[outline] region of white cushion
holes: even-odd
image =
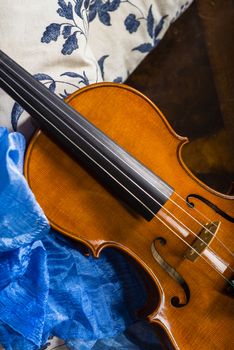
[[[129,75],[152,48],[156,46],[165,33],[171,23],[188,7],[192,0],[127,0],[123,1],[117,0],[79,0],[75,1],[55,0],[45,0],[41,1],[25,0],[16,1],[6,0],[2,3],[0,15],[0,48],[32,74],[36,75],[39,80],[62,97],[86,85],[100,81],[111,81],[124,82]],[[31,124],[25,121],[29,118],[25,112],[22,116],[17,108],[13,108],[14,102],[0,89],[0,126],[14,127],[23,132],[30,134]]]

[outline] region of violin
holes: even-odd
[[[97,258],[105,247],[113,247],[131,256],[147,275],[151,286],[147,306],[147,319],[165,340],[165,348],[186,350],[233,349],[234,310],[233,291],[233,202],[234,196],[220,193],[204,184],[190,172],[182,158],[182,150],[189,139],[177,135],[158,108],[143,94],[125,85],[112,83],[99,83],[83,88],[69,96],[64,102],[45,87],[5,54],[0,51],[0,86],[29,112],[40,128],[33,137],[27,149],[24,172],[30,187],[54,229],[86,245]]]

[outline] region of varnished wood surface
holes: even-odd
[[[233,323],[234,303],[232,298],[224,293],[226,282],[201,257],[194,263],[183,258],[187,247],[168,228],[159,221],[162,211],[149,223],[134,213],[105,189],[79,165],[43,134],[39,133],[31,142],[26,156],[25,173],[31,188],[53,227],[61,232],[86,244],[97,258],[104,247],[113,246],[130,254],[145,270],[153,280],[158,291],[148,300],[152,306],[148,316],[149,320],[164,330],[175,348],[184,350],[197,349],[233,349]],[[113,84],[104,83],[88,87],[72,95],[68,100],[71,105],[125,149],[168,183],[184,198],[191,193],[196,193],[208,199],[233,216],[233,197],[221,194],[209,188],[194,177],[185,166],[181,157],[181,151],[187,141],[175,134],[159,110],[146,98],[132,89]],[[184,302],[184,294],[181,288],[155,261],[151,252],[151,245],[155,238],[161,236],[167,240],[167,245],[158,248],[160,253],[185,279],[191,291],[191,299],[187,306],[177,309],[171,305],[171,298],[176,295]],[[229,248],[234,249],[232,236],[233,224],[225,220],[201,202],[194,200],[197,209],[204,213],[211,221],[223,221],[217,235]],[[164,207],[185,223],[195,234],[199,233],[201,227],[169,200]],[[171,199],[205,225],[207,220],[173,194]],[[229,264],[233,266],[233,258],[225,251],[215,238],[210,247]],[[195,237],[190,233],[186,240],[190,245]],[[231,278],[230,273],[226,273],[225,278]]]

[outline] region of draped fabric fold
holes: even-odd
[[[24,150],[25,150],[25,138],[19,133],[10,133],[4,128],[0,128],[0,207],[0,252],[9,251],[31,243],[36,240],[42,238],[49,229],[49,225],[47,220],[41,209],[37,203],[34,196],[30,190],[26,181],[22,174]]]
[[[55,335],[63,339],[70,349],[153,349],[160,348],[154,333],[150,329],[147,341],[143,344],[137,345],[133,336],[135,330],[123,331],[137,320],[136,311],[144,305],[146,297],[145,290],[137,271],[121,254],[113,249],[108,249],[104,251],[99,259],[84,256],[83,251],[76,247],[74,243],[51,230],[45,216],[37,203],[22,174],[24,150],[25,146],[24,137],[18,133],[9,133],[5,128],[0,128],[0,304],[0,342],[6,350],[36,350],[45,344],[51,335]],[[139,334],[148,327],[141,324]]]
[[[45,249],[40,241],[37,241],[30,247],[28,259],[28,265],[24,274],[10,283],[0,291],[0,318],[2,322],[10,326],[15,331],[36,345],[40,347],[44,330],[44,326],[49,286],[48,275]],[[18,249],[20,255],[21,249]],[[11,261],[15,262],[13,257]]]

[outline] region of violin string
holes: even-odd
[[[197,237],[195,233],[188,228],[189,231],[196,237]],[[200,237],[197,238],[201,241],[206,245],[206,241],[205,243]],[[161,206],[159,202],[155,200],[159,206]],[[175,219],[178,220],[173,214],[172,214]],[[180,223],[185,227],[185,226],[181,221]],[[6,74],[8,77],[9,78],[11,79],[11,77]],[[82,138],[85,142],[87,142],[86,140]],[[215,255],[216,253],[211,249],[214,253]],[[155,199],[150,196],[153,200]],[[41,103],[39,100],[38,102],[41,104]],[[106,157],[105,158],[109,161]],[[139,188],[142,190],[144,189]],[[125,176],[127,175],[125,174],[124,174]],[[149,195],[148,192],[147,195]],[[48,109],[46,106],[45,107]],[[55,116],[57,117],[56,114]],[[74,132],[73,129],[72,131]],[[103,156],[102,153],[101,155]],[[118,170],[120,171],[119,168]],[[132,181],[131,178],[130,180]],[[136,185],[139,187],[137,184]],[[145,190],[144,192],[146,193]],[[181,209],[183,209],[182,207]]]
[[[183,242],[195,253],[201,258],[211,267],[222,277],[223,277],[225,281],[233,287],[233,285],[231,281],[227,278],[217,269],[207,260],[204,256],[197,252],[197,250],[193,247],[177,233],[168,225],[160,218],[159,218],[157,214],[155,217],[160,221],[161,221],[164,226],[165,226],[173,233]],[[229,267],[228,265],[227,268]]]
[[[193,211],[194,210],[205,219],[209,222],[213,221],[202,212],[195,207],[193,207]],[[217,237],[216,238],[224,248],[226,248],[229,253],[233,256],[234,256],[234,253],[224,244],[222,240]],[[180,194],[175,191],[174,193],[184,202],[187,204],[187,202]],[[219,228],[219,231],[224,232],[225,232],[222,228],[222,224]],[[217,229],[218,227],[218,223],[217,225],[214,221],[213,224]],[[209,229],[208,232],[210,232]],[[188,214],[189,216],[189,213]]]
[[[142,190],[149,196],[154,200],[156,201],[159,206],[161,206],[161,204],[157,201],[145,191],[136,184],[141,190]],[[207,243],[205,242],[199,237],[197,237],[195,233],[191,231],[192,230],[188,228],[189,231],[201,241],[205,244]],[[12,80],[10,76],[5,73],[8,77],[9,78]],[[185,227],[186,227],[181,221],[180,223]],[[87,141],[80,136],[86,143]],[[177,221],[179,220],[172,214]],[[73,130],[68,126],[73,132],[75,131]],[[181,206],[180,208],[184,211],[184,210]],[[117,168],[117,170],[121,171],[122,172],[121,170]],[[39,100],[38,102],[41,104],[42,104]],[[133,182],[134,182],[131,178],[130,180]],[[56,117],[58,118],[55,114],[53,113],[55,116]],[[44,107],[48,109],[45,105]],[[123,173],[126,177],[127,175]],[[106,157],[105,158],[110,162]],[[91,147],[93,146],[91,145],[90,145]],[[62,122],[64,123],[63,120]],[[101,155],[103,156],[102,153]],[[114,163],[113,165],[115,166]],[[160,190],[159,191],[162,193]],[[213,251],[212,248],[211,250]],[[17,85],[19,85],[18,83]],[[177,204],[176,202],[175,204]]]
[[[110,163],[120,172],[126,177],[133,183],[142,191],[147,195],[161,207],[163,206],[154,198],[147,192],[136,183],[126,174],[113,163],[107,158],[99,151],[95,148],[86,140],[81,136],[79,135],[80,138],[88,144],[97,152]],[[208,244],[199,236],[188,227],[166,208],[164,208],[174,219],[178,221],[178,223],[183,225],[183,227],[187,229],[195,237],[201,242],[206,245]],[[77,134],[70,126],[66,124],[66,128],[67,126],[73,133]],[[48,109],[48,107],[44,105],[38,100],[37,101],[47,109]],[[183,208],[177,205],[180,209],[181,209],[186,213],[187,213]],[[211,247],[210,249],[214,254],[216,254],[214,250]],[[208,227],[207,229],[204,225],[203,227],[208,231]],[[5,73],[8,77],[9,78],[11,79],[11,77]],[[55,115],[54,116],[58,118],[53,112],[51,113]],[[21,89],[25,90],[21,85]],[[229,268],[234,272],[230,266]],[[214,236],[214,235],[211,231],[212,236]],[[65,124],[63,120],[61,120],[64,124]],[[162,194],[164,193],[162,192],[158,189]],[[144,205],[147,209],[149,208]],[[17,85],[19,84],[15,82]],[[141,204],[143,203],[142,201]]]
[[[200,257],[212,268],[228,283],[232,285],[230,281],[217,269],[203,256],[193,247],[173,230],[161,219],[153,212],[137,197],[130,191],[120,182],[104,168],[100,164],[81,148],[68,137],[59,129],[52,123],[47,119],[38,111],[27,101],[21,96],[19,96],[18,92],[13,89],[1,76],[0,80],[5,83],[8,87],[14,91],[16,95],[17,95],[26,103],[45,120],[62,135],[77,148],[99,167],[109,176],[122,187],[132,196],[138,201],[154,216],[160,221],[172,232],[181,240]],[[14,81],[14,82],[19,86],[18,82]],[[12,80],[12,78],[6,74],[6,75]],[[20,87],[25,90],[22,86]],[[48,109],[46,106],[44,107]]]
[[[81,125],[75,120],[71,118],[71,116],[50,100],[45,96],[25,79],[11,68],[11,67],[4,62],[3,62],[5,65],[27,84],[37,92],[43,96],[45,98],[63,113],[80,127],[103,146],[116,156],[124,163],[130,168],[134,171],[140,176],[142,177],[142,174],[141,174],[135,169],[130,166],[125,160],[121,158],[104,144],[104,143],[87,130],[86,128]],[[225,249],[234,257],[234,253],[226,246],[222,240],[218,237],[208,228],[199,221],[192,215],[183,208],[172,199],[169,196],[168,200],[169,200],[180,209],[193,220],[197,222],[200,226],[212,235],[222,246]],[[147,179],[145,179],[149,184],[155,188],[164,196],[166,195],[158,188],[154,185],[150,183]],[[61,121],[65,124],[67,124],[62,120],[60,119],[53,113],[55,117]],[[154,198],[147,193],[141,188],[138,186],[143,191],[154,200]],[[65,126],[68,126],[73,133],[75,131],[67,125]],[[48,108],[37,100],[40,104],[48,109]],[[9,77],[7,78],[11,78],[6,72],[4,73]],[[165,182],[165,184],[169,190],[170,188]],[[178,195],[176,191],[173,192]],[[209,219],[210,223],[212,220]],[[127,175],[123,173],[125,176]],[[186,203],[188,202],[184,200]],[[106,157],[105,158],[109,161]],[[135,185],[137,185],[136,182]]]
[[[230,255],[234,256],[234,254],[224,243],[220,238],[215,235],[216,232],[214,233],[208,228],[182,207],[169,197],[168,200],[169,200],[180,209],[193,220],[197,223],[204,229],[212,235],[219,243],[223,248],[227,250],[227,251]],[[80,127],[103,146],[116,156],[124,163],[130,168],[134,171],[140,176],[142,177],[142,174],[141,174],[135,169],[130,166],[125,160],[121,158],[104,144],[104,143],[87,130],[86,128],[81,125],[75,120],[70,117],[71,116],[52,102],[54,101],[49,100],[50,104],[51,103],[62,112],[69,118],[71,119]],[[16,75],[23,80],[27,84],[37,92],[42,95],[42,93],[38,90],[20,75],[16,72],[14,71]],[[145,179],[146,181],[164,196],[166,195],[158,188],[153,184],[150,183],[148,179]],[[180,197],[187,203],[187,201],[181,197],[175,190],[174,193]],[[3,63],[12,71],[14,70],[8,65],[4,62]],[[170,190],[170,188],[165,182],[166,187]],[[9,79],[11,77],[5,72]],[[47,96],[42,96],[48,100]],[[58,118],[54,113],[53,113],[56,118]],[[154,200],[154,199],[151,195],[150,197]],[[207,219],[211,222],[213,220]],[[74,130],[70,128],[73,132]],[[217,225],[214,226],[217,228]],[[63,120],[61,120],[64,124]],[[38,102],[40,103],[39,99]],[[201,238],[198,239],[202,240]],[[147,195],[149,195],[148,192]],[[203,243],[205,243],[204,240]]]

